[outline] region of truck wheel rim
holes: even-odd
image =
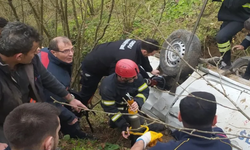
[[[181,56],[183,59],[185,52],[185,44],[180,40],[175,40],[171,42],[172,47],[169,45],[167,46],[165,56],[165,62],[168,66],[172,67],[176,67],[180,63],[181,59],[179,56]],[[171,48],[173,47],[174,49]]]

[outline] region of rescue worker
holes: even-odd
[[[149,93],[149,89],[147,85],[144,81],[142,76],[139,73],[139,69],[137,64],[131,60],[127,59],[120,59],[116,64],[115,71],[116,72],[104,78],[101,83],[100,89],[100,93],[102,100],[101,105],[105,112],[116,113],[116,114],[109,115],[110,119],[110,127],[113,128],[118,127],[122,132],[122,136],[127,139],[129,135],[129,120],[128,116],[122,115],[121,113],[128,113],[128,106],[125,100],[129,100],[126,96],[127,92],[134,97],[134,101],[131,105],[131,110],[135,111],[139,109],[140,110],[145,101],[148,97]]]
[[[233,48],[233,50],[246,50],[250,45],[250,32],[242,42],[240,45],[235,45]],[[250,61],[247,67],[244,76],[243,74],[243,78],[249,80],[250,78]],[[248,30],[249,33],[250,31],[250,17],[246,22],[245,20],[244,27],[244,28]]]
[[[182,122],[185,129],[186,128],[195,129],[204,131],[213,132],[222,132],[218,134],[206,133],[190,130],[183,130],[189,133],[185,133],[180,130],[175,130],[172,134],[177,141],[172,140],[166,143],[157,142],[157,144],[153,147],[149,149],[151,150],[209,150],[219,150],[217,149],[226,150],[233,150],[228,139],[215,140],[211,140],[200,137],[194,136],[195,135],[203,136],[209,138],[224,138],[228,137],[224,134],[222,129],[218,127],[214,127],[217,122],[216,110],[217,108],[216,99],[213,94],[206,92],[192,92],[191,94],[182,99],[179,105],[180,111],[178,116],[178,120]],[[131,149],[132,150],[143,150],[150,142],[154,142],[157,138],[154,132],[148,132],[143,135],[137,139],[137,141]]]
[[[8,22],[5,18],[1,17],[0,18],[0,35],[1,33],[1,32],[4,27]]]
[[[0,147],[7,142],[3,133],[3,124],[6,117],[14,108],[24,103],[29,103],[31,97],[38,102],[45,100],[43,90],[46,89],[62,98],[63,102],[69,102],[76,111],[80,111],[79,107],[87,109],[80,101],[76,99],[67,91],[61,83],[57,81],[55,77],[48,72],[41,63],[37,55],[38,51],[37,50],[41,39],[39,33],[32,27],[20,22],[9,22],[3,29],[1,34],[0,43],[0,103],[1,101],[0,110]]]
[[[151,39],[146,39],[143,41],[131,39],[123,40],[112,42],[101,44],[95,47],[84,59],[82,63],[82,76],[81,81],[82,87],[81,92],[82,96],[85,101],[89,101],[95,92],[97,88],[98,84],[103,76],[107,76],[115,72],[115,64],[121,59],[130,59],[134,61],[139,66],[140,72],[144,78],[149,78],[146,72],[150,72],[154,75],[158,75],[160,70],[153,70],[151,66],[147,57],[155,54],[159,49],[159,45],[158,41]]]
[[[51,40],[48,48],[44,48],[40,50],[42,51],[37,55],[39,56],[41,61],[44,66],[51,74],[55,76],[56,79],[64,85],[65,89],[69,89],[70,87],[72,69],[72,65],[74,52],[74,48],[69,38],[63,36],[59,36]],[[68,134],[72,138],[79,138],[84,139],[88,138],[89,139],[93,139],[93,137],[89,135],[88,135],[82,131],[80,126],[78,117],[71,111],[65,107],[61,104],[56,103],[52,102],[54,101],[51,97],[51,96],[57,100],[62,99],[48,90],[45,90],[44,93],[46,97],[46,101],[54,105],[59,108],[60,112],[60,116],[59,116],[61,124],[61,130],[64,135]]]
[[[219,31],[216,36],[216,39],[219,50],[222,56],[222,61],[220,61],[219,68],[224,69],[229,69],[231,66],[231,43],[232,37],[236,35],[239,31],[241,31],[244,26],[244,21],[245,21],[249,18],[250,14],[250,0],[222,0],[222,2],[222,4],[218,13],[218,21],[223,21]],[[221,0],[212,0],[215,1],[221,1]]]
[[[6,118],[4,125],[4,133],[11,146],[12,150],[56,150],[57,146],[58,146],[59,138],[60,122],[58,117],[59,113],[58,109],[52,105],[48,103],[42,103],[39,102],[35,103],[29,103],[23,104],[15,108]]]

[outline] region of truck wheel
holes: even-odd
[[[190,46],[189,51],[187,51],[187,47],[186,47],[192,34],[191,32],[181,29],[174,31],[167,39],[163,44],[163,49],[161,50],[160,57],[160,67],[164,74],[168,75],[169,76],[175,76],[179,73],[181,64],[183,65],[181,76],[186,76],[191,73],[194,71],[180,58],[182,58],[193,67],[197,66],[199,59],[201,55],[201,45],[200,41],[196,35],[194,35],[193,40]],[[171,44],[169,46],[168,42],[169,43]]]
[[[236,75],[242,77],[245,73],[247,66],[250,60],[250,56],[244,56],[246,57],[241,57],[237,59],[232,63],[232,67],[234,70]]]

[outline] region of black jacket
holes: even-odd
[[[30,98],[36,99],[37,98],[32,95],[34,95],[30,85],[28,83],[27,85],[27,89],[28,93],[24,98],[23,94],[23,90],[21,89],[22,85],[21,86],[19,82],[20,82],[24,79],[28,79],[28,78],[26,73],[22,74],[22,76],[16,76],[16,78],[12,78],[13,71],[9,69],[8,65],[4,64],[1,61],[0,66],[0,126],[3,126],[4,121],[6,117],[14,108],[23,103],[28,103]],[[68,93],[62,84],[56,80],[56,78],[47,71],[41,63],[37,55],[36,54],[32,61],[32,63],[34,67],[34,81],[35,85],[40,97],[40,99],[44,100],[44,96],[43,92],[44,88],[48,89],[48,90],[57,95],[60,97],[65,97]],[[25,65],[20,64],[19,66],[18,64],[16,71],[23,70],[24,70]],[[24,82],[28,82],[28,80],[27,81]]]
[[[131,95],[135,95],[134,99],[137,103],[140,109],[148,97],[149,93],[149,89],[147,85],[144,81],[142,76],[139,73],[138,78],[139,79],[135,79],[133,83],[120,83],[117,79],[117,77],[115,73],[110,75],[103,79],[103,80],[100,87],[100,93],[102,100],[101,105],[103,108],[105,112],[116,113],[118,114],[113,115],[109,115],[109,116],[113,122],[115,122],[116,126],[117,126],[123,130],[126,130],[127,124],[125,118],[120,114],[126,112],[127,114],[127,104],[124,102],[123,97],[127,100],[128,100],[125,95],[126,93],[130,93]]]
[[[125,39],[127,40],[123,40],[112,42],[101,44],[95,47],[84,59],[82,63],[84,64],[81,64],[85,67],[88,72],[94,74],[104,76],[114,73],[115,69],[116,62],[120,60],[121,59],[129,59],[133,60],[136,64],[140,65],[146,70],[144,71],[150,72],[152,71],[152,67],[150,65],[148,58],[143,56],[141,52],[141,41],[136,40],[132,39]]]
[[[243,40],[241,44],[244,48],[246,50],[250,45],[250,34],[248,34],[244,40]]]
[[[249,18],[250,18],[250,0],[224,0],[220,8],[218,15],[218,20],[221,21],[234,21],[243,22]]]

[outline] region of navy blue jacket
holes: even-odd
[[[177,141],[172,140],[166,143],[157,142],[156,146],[155,146],[149,149],[151,150],[232,150],[232,147],[230,146],[230,142],[228,139],[224,140],[210,140],[198,137],[193,136],[179,131],[175,131],[174,130],[173,135],[177,140]],[[227,136],[224,134],[216,134],[200,133],[194,132],[193,134],[204,136],[209,138],[210,137],[215,137],[224,138]],[[206,131],[211,131],[213,130],[215,132],[222,132],[224,131],[220,128],[216,127],[212,129],[211,128],[209,129],[203,130]]]
[[[244,48],[245,49],[247,49],[250,45],[250,34],[248,34],[244,40],[243,40],[241,44]]]
[[[48,49],[49,48],[43,48],[39,54],[40,55],[38,55],[41,61],[44,66],[58,81],[64,85],[65,89],[67,89],[70,87],[71,77],[72,68],[72,64],[66,63],[60,60],[53,55]],[[72,112],[68,110],[60,104],[56,103],[53,103],[53,101],[54,100],[49,97],[51,96],[55,99],[60,101],[62,98],[52,93],[47,90],[44,90],[44,94],[47,102],[52,103],[60,109],[61,111],[60,117],[61,121],[65,121],[70,122],[75,118],[75,116]]]
[[[55,57],[48,49],[49,48],[43,48],[39,54],[38,55],[41,61],[44,66],[52,75],[56,77],[56,79],[64,85],[65,89],[67,89],[70,87],[71,75],[71,70],[72,64],[69,64],[62,61]],[[45,89],[45,94],[47,98],[47,100],[53,102],[53,100],[47,95],[50,95],[56,99],[57,100],[61,99],[61,98],[46,90]]]
[[[114,73],[104,78],[100,86],[100,93],[102,100],[101,105],[103,108],[105,112],[116,113],[118,114],[113,115],[108,115],[111,119],[116,125],[118,127],[123,131],[125,131],[127,126],[128,126],[126,120],[120,112],[128,112],[127,109],[127,104],[124,102],[123,97],[127,97],[125,95],[126,93],[130,93],[131,95],[137,103],[140,109],[148,97],[149,93],[149,89],[147,85],[144,81],[142,76],[139,73],[137,79],[135,79],[133,83],[120,83],[117,79],[117,75]]]
[[[221,21],[232,21],[243,22],[249,18],[250,14],[250,0],[224,0],[222,4],[218,13],[218,20]]]
[[[137,64],[142,66],[146,72],[151,72],[152,68],[148,59],[148,58],[143,56],[141,52],[141,41],[132,39],[125,39],[127,40],[122,40],[111,42],[101,44],[96,46],[84,59],[82,63],[84,67],[89,73],[101,76],[107,76],[115,72],[115,66],[117,62],[121,59],[130,59],[134,61]]]

